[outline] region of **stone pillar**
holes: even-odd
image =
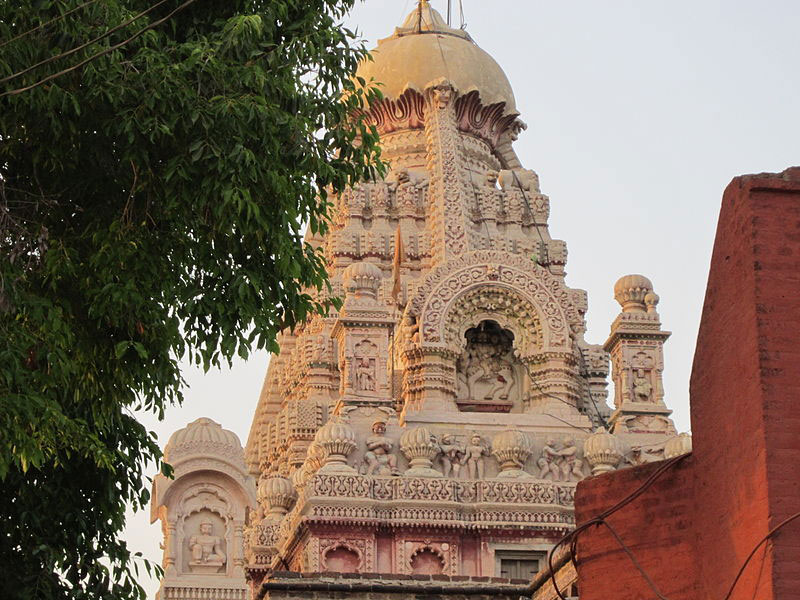
[[[662,376],[664,366],[663,345],[672,333],[663,330],[656,309],[659,300],[649,279],[641,275],[627,275],[618,280],[614,287],[615,297],[623,309],[611,326],[611,333],[603,348],[610,354],[613,366],[612,377],[615,385],[614,410],[610,420],[614,432],[659,433],[674,433],[674,427],[668,417],[671,413],[664,403]]]
[[[344,270],[343,278],[347,295],[331,335],[338,341],[339,355],[339,368],[341,377],[339,402],[334,411],[338,414],[344,405],[380,405],[393,406],[389,341],[389,337],[395,323],[394,318],[379,299],[379,295],[383,274],[379,266],[371,263],[362,262],[352,264]]]
[[[469,250],[467,234],[468,228],[467,207],[474,205],[474,199],[469,200],[467,194],[468,175],[464,168],[465,161],[457,125],[455,109],[456,91],[449,81],[441,79],[426,89],[425,129],[428,155],[428,169],[430,173],[430,208],[428,225],[431,237],[433,265],[442,264],[452,258],[457,258]]]

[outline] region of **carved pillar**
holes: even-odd
[[[431,178],[428,225],[431,236],[433,264],[441,264],[468,251],[467,237],[468,223],[466,209],[474,204],[474,200],[468,201],[466,191],[468,175],[463,167],[465,163],[456,120],[455,101],[456,91],[450,82],[442,79],[430,86],[426,91],[425,129],[428,155],[428,168]]]
[[[442,349],[429,349],[414,346],[406,349],[404,353],[403,388],[403,399],[404,403],[403,412],[404,417],[410,413],[420,411],[445,413],[458,411],[456,400],[456,372],[455,363],[456,357]]]
[[[674,429],[667,416],[672,413],[666,406],[663,399],[662,373],[664,368],[663,345],[672,333],[662,330],[656,307],[659,300],[649,279],[640,275],[627,275],[614,284],[615,298],[621,305],[622,311],[612,324],[610,335],[603,348],[610,354],[613,367],[612,376],[615,385],[614,410],[610,422],[615,432],[634,431],[638,433],[661,433]]]
[[[340,397],[334,412],[338,414],[345,405],[375,404],[393,406],[389,338],[394,325],[394,318],[379,297],[379,293],[383,275],[379,266],[361,261],[346,268],[343,275],[346,292],[345,302],[331,334],[339,343]]]
[[[572,414],[577,409],[581,395],[581,388],[575,356],[571,353],[565,352],[545,352],[524,360],[531,380],[525,411],[532,413],[555,413]]]

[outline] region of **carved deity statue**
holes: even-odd
[[[492,322],[484,322],[478,327],[467,331],[467,347],[456,364],[457,398],[484,404],[510,405],[513,401],[512,397],[516,382],[511,334]]]
[[[359,391],[376,391],[376,386],[374,359],[366,357],[356,358],[356,389]]]
[[[208,521],[202,521],[199,527],[199,534],[193,535],[189,540],[189,546],[191,551],[192,559],[189,564],[192,566],[198,565],[220,566],[224,564],[227,556],[222,548],[222,538],[213,535],[213,524]]]
[[[364,461],[366,464],[365,475],[399,475],[396,456],[391,453],[394,443],[385,435],[386,429],[386,424],[383,420],[378,420],[373,423],[372,428],[373,435],[369,436],[366,440],[366,444],[367,450],[364,456]]]
[[[464,455],[462,459],[462,464],[466,464],[470,479],[483,479],[485,474],[485,461],[484,457],[489,455],[489,450],[482,440],[480,434],[473,434],[470,439],[470,443],[466,447]]]
[[[638,369],[633,380],[633,390],[636,401],[643,402],[648,402],[651,400],[652,390],[652,385],[645,376],[644,370]]]
[[[441,439],[440,446],[442,454],[443,474],[444,477],[450,477],[451,471],[455,478],[459,478],[463,458],[466,452],[466,448],[458,442],[454,435],[450,434],[444,434]]]

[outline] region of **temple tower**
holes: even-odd
[[[341,309],[280,335],[281,354],[271,359],[245,451],[248,471],[258,483],[258,510],[253,506],[245,540],[246,573],[256,597],[267,574],[282,571],[527,578],[537,572],[548,548],[574,525],[573,498],[577,481],[592,474],[663,457],[663,444],[675,434],[663,403],[661,345],[667,336],[649,304],[630,318],[625,311],[605,348],[585,342],[586,292],[566,286],[566,245],[549,234],[550,199],[541,192],[537,173],[522,167],[512,144],[526,127],[519,117],[511,85],[499,65],[461,29],[452,29],[426,1],[420,1],[402,24],[374,50],[373,61],[362,64],[357,76],[382,84],[383,99],[368,112],[391,168],[384,179],[363,182],[336,198],[332,229],[324,238],[309,239],[325,250],[334,294],[345,300]],[[618,409],[613,418],[605,401],[610,351],[615,373],[632,373],[630,347],[647,345],[651,391],[646,408],[617,383]],[[623,426],[642,412],[665,419],[670,425],[660,430],[631,432]]]

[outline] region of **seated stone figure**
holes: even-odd
[[[202,521],[199,527],[200,533],[189,538],[189,546],[192,554],[192,558],[189,564],[191,567],[200,566],[221,566],[225,563],[226,555],[222,547],[222,540],[220,537],[213,535],[213,526],[211,522],[207,521]]]
[[[386,425],[384,421],[379,420],[372,424],[373,435],[366,439],[366,444],[367,450],[364,456],[364,461],[366,464],[365,475],[400,475],[397,466],[397,458],[391,453],[393,446],[393,442],[385,435]]]

